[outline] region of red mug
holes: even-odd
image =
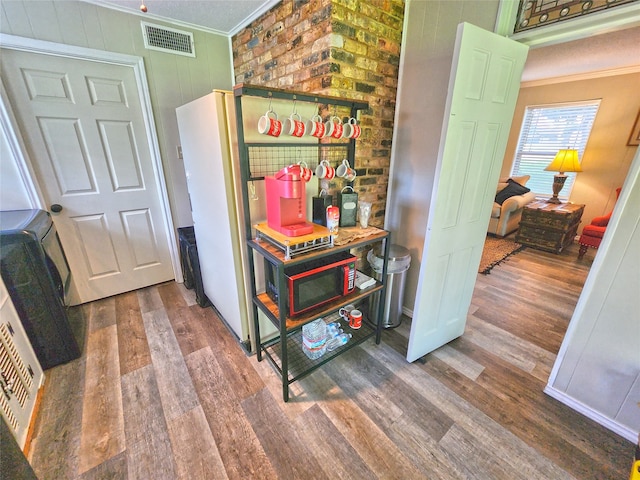
[[[325,124],[325,137],[341,138],[343,134],[343,127],[342,122],[339,117],[335,116],[328,120]]]
[[[292,113],[289,118],[285,119],[284,125],[284,129],[285,133],[291,136],[300,137],[304,136],[305,130],[305,125],[300,116],[296,113]]]
[[[258,130],[260,134],[269,135],[269,136],[278,137],[282,130],[282,122],[279,121],[276,113],[270,110],[258,120]]]
[[[322,138],[325,133],[325,126],[320,116],[315,114],[311,119],[306,122],[306,127],[305,131],[308,135],[313,136],[317,138]]]
[[[306,162],[302,161],[298,162],[298,164],[300,167],[300,171],[301,179],[304,181],[308,182],[311,178],[313,174],[312,170],[307,166]]]
[[[361,328],[363,316],[361,311],[356,309],[349,311],[349,326],[353,329],[357,329]]]
[[[343,138],[356,139],[361,135],[361,127],[357,124],[357,120],[352,117],[347,123],[343,125]]]
[[[322,160],[318,166],[317,166],[315,171],[316,175],[319,179],[325,179],[330,180],[334,178],[335,174],[335,169],[331,166],[327,160]]]

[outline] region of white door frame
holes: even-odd
[[[606,314],[601,313],[612,304],[609,295],[609,291],[617,275],[620,264],[626,261],[625,256],[634,246],[630,243],[638,220],[637,202],[634,209],[634,197],[640,189],[640,150],[637,150],[631,164],[606,230],[606,234],[597,250],[586,280],[568,326],[544,391],[545,393],[635,444],[638,438],[638,431],[603,413],[586,403],[573,392],[568,394],[567,372],[574,372],[581,358],[588,350],[587,344],[598,323],[606,322]],[[624,393],[621,397],[633,398],[633,393]],[[562,381],[557,380],[563,369]]]
[[[143,119],[157,187],[159,192],[165,233],[169,247],[174,274],[176,281],[182,282],[182,274],[180,265],[176,238],[173,234],[173,223],[168,194],[155,126],[147,80],[144,65],[143,57],[62,44],[4,34],[0,33],[0,47],[39,54],[46,54],[75,59],[105,63],[132,68],[135,76],[140,102],[143,112]],[[19,141],[17,145],[11,146],[16,151],[20,151],[21,155],[16,156],[18,167],[23,177],[31,179],[28,183],[29,195],[37,200],[41,208],[47,210],[48,206],[43,197],[41,188],[38,184],[31,161]],[[10,139],[18,139],[20,134],[12,112],[6,117],[2,116],[3,125],[11,130]],[[11,111],[3,86],[2,95],[3,110]]]
[[[11,107],[6,89],[2,78],[0,78],[0,127],[2,130],[8,146],[11,152],[11,158],[2,159],[3,162],[12,162],[16,167],[22,181],[21,186],[28,198],[29,205],[24,205],[24,208],[41,209],[46,208],[43,202],[43,196],[38,185],[34,183],[36,177],[34,172],[30,170],[30,165],[26,158],[24,141]]]

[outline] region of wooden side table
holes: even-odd
[[[546,201],[535,201],[524,207],[519,229],[514,240],[524,245],[558,254],[573,241],[583,213],[585,205],[568,203],[558,204],[547,203]]]

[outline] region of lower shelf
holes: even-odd
[[[376,331],[369,323],[366,319],[363,319],[362,328],[355,330],[350,328],[347,323],[337,314],[324,317],[326,321],[332,321],[341,320],[342,327],[346,333],[350,333],[352,336],[348,343],[331,352],[327,351],[322,357],[314,360],[308,358],[302,350],[302,334],[301,330],[297,330],[287,336],[287,360],[288,382],[289,384],[307,375],[317,368],[339,355],[352,348],[362,343],[371,337],[375,337]],[[282,346],[279,337],[271,341],[262,345],[262,349],[266,357],[276,369],[282,377],[283,375],[282,356]]]

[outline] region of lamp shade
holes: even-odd
[[[559,150],[552,162],[545,168],[546,171],[567,172],[582,172],[582,171],[578,156],[578,151],[574,149],[563,149]]]

